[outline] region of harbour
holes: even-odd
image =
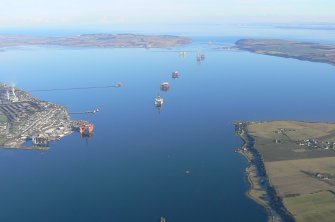
[[[192,51],[187,49],[166,50],[124,49],[68,49],[36,48],[32,50],[6,50],[0,63],[3,82],[16,82],[17,87],[23,89],[35,89],[70,88],[84,85],[84,79],[90,78],[92,87],[122,81],[125,86],[120,91],[113,88],[90,90],[75,90],[51,92],[31,92],[34,97],[67,107],[72,120],[86,120],[85,114],[75,114],[100,108],[96,115],[89,114],[89,122],[94,124],[94,137],[82,138],[78,132],[51,143],[48,152],[33,152],[26,150],[0,149],[0,174],[5,182],[0,184],[2,199],[0,203],[0,221],[23,221],[28,215],[27,210],[35,213],[29,216],[34,221],[59,221],[65,218],[69,221],[114,221],[118,222],[143,221],[159,221],[162,216],[169,222],[193,221],[198,222],[219,220],[232,221],[245,221],[251,218],[255,221],[267,221],[267,213],[264,208],[246,196],[249,184],[245,177],[246,159],[233,151],[243,143],[235,134],[234,121],[241,119],[260,119],[264,120],[276,118],[286,119],[333,120],[333,103],[327,103],[327,109],[323,109],[325,101],[332,101],[333,67],[324,64],[310,63],[233,51],[215,51],[207,45],[209,38],[192,46],[206,55],[206,61],[197,64],[197,50],[187,53],[186,57],[180,58],[179,51]],[[34,73],[34,80],[21,73],[17,62],[8,60],[15,53],[17,61],[25,61],[25,72]],[[159,115],[154,103],[157,92],[165,101]],[[322,95],[308,90],[312,84],[325,86]],[[170,91],[160,92],[160,84],[165,81],[170,82]],[[179,70],[180,78],[172,79],[173,70]],[[19,209],[23,211],[13,219],[12,214]],[[316,98],[313,107],[309,102],[311,97]],[[283,83],[287,85],[285,92],[280,88]],[[292,96],[284,99],[284,92]],[[302,118],[302,110],[309,110]],[[284,107],[290,107],[290,111],[283,111]],[[66,61],[81,61],[72,64]],[[14,193],[18,198],[12,201]],[[292,69],[297,74],[292,77]],[[269,73],[276,78],[269,78]]]
[[[9,148],[24,149],[48,150],[50,141],[60,140],[62,137],[71,135],[75,131],[79,132],[82,137],[92,137],[94,129],[94,124],[90,123],[86,120],[78,120],[74,121],[70,119],[69,113],[66,107],[39,100],[26,91],[0,82],[0,114],[2,118],[0,129],[0,137],[2,138],[2,142],[1,146]],[[90,111],[71,113],[72,115],[77,114],[83,115],[94,114],[98,113],[101,109],[97,108],[92,111]],[[31,140],[33,145],[34,146],[26,146],[24,143]],[[93,88],[85,88],[89,90]]]

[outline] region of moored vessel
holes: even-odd
[[[198,53],[197,56],[197,61],[200,62],[205,60],[205,55],[202,53]]]
[[[164,103],[164,99],[162,97],[158,96],[155,98],[155,106],[158,107],[162,107],[163,103]]]
[[[79,126],[79,131],[82,137],[91,137],[93,135],[94,129],[94,124],[87,124]]]
[[[180,75],[179,71],[176,71],[172,72],[172,78],[175,79],[179,78],[180,76]]]
[[[170,85],[169,82],[163,82],[162,84],[161,82],[160,89],[163,91],[168,91],[170,89]]]

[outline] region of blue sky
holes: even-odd
[[[301,22],[335,22],[335,0],[170,0],[166,1],[154,0],[46,0],[0,0],[0,27],[4,28],[11,27],[83,26],[88,25],[94,26],[123,25],[146,24],[188,24],[193,23],[212,24],[266,22],[294,23]]]

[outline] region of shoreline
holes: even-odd
[[[241,48],[239,49],[247,52],[254,53],[260,55],[264,55],[269,56],[282,58],[289,59],[294,59],[305,62],[318,63],[326,64],[330,65],[335,66],[335,64],[334,62],[330,62],[326,60],[313,59],[296,56],[292,56],[284,54],[280,55],[274,54],[272,54],[268,52],[266,52],[255,50],[243,49]]]
[[[247,128],[248,122],[235,122],[235,131],[236,135],[240,137],[243,143],[235,152],[243,156],[247,161],[248,165],[245,170],[246,176],[250,186],[246,192],[246,196],[264,208],[267,214],[268,218],[267,222],[294,222],[295,220],[289,211],[285,207],[281,199],[277,195],[276,191],[271,184],[266,173],[265,166],[262,157],[259,153],[254,146],[255,141],[253,137],[249,134]]]
[[[0,123],[0,148],[13,149],[40,150],[48,150],[50,142],[62,139],[63,137],[71,135],[74,131],[79,131],[79,126],[87,124],[87,121],[79,120],[72,120],[68,111],[67,107],[38,99],[26,91],[0,82],[0,116],[3,116],[4,120]],[[26,143],[35,139],[38,139],[31,145]]]

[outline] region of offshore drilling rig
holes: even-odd
[[[88,120],[86,121],[82,121],[81,124],[78,125],[78,129],[82,138],[88,138],[93,136],[94,132],[94,124],[88,122]],[[72,114],[80,114],[84,115],[93,114],[93,115],[100,111],[99,107],[98,109],[97,107],[96,109],[92,111],[79,112],[69,113]]]

